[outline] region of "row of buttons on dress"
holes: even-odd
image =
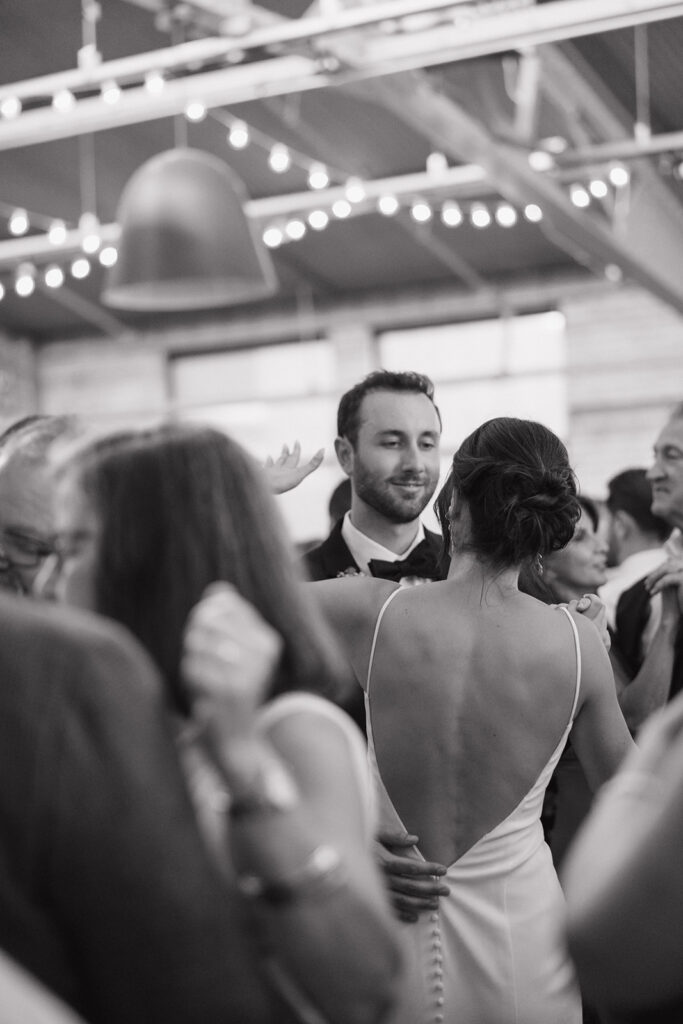
[[[432,992],[435,1010],[430,1019],[431,1024],[443,1024],[444,1018],[443,1008],[444,1004],[443,959],[440,928],[438,911],[434,911],[430,914],[431,926],[431,946],[433,967],[430,973]]]

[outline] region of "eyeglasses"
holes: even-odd
[[[55,551],[53,538],[41,538],[26,532],[10,528],[0,529],[0,568],[7,568],[13,566],[21,568],[36,568]]]

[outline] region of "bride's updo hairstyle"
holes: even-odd
[[[446,541],[450,542],[450,522],[456,520],[463,502],[468,506],[470,523],[465,547],[495,565],[504,566],[520,564],[536,556],[560,549],[571,540],[580,512],[575,479],[564,444],[551,430],[537,422],[507,417],[499,417],[485,422],[466,438],[454,456],[449,477],[437,499],[435,507]]]

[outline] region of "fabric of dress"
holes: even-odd
[[[577,705],[581,673],[580,648],[575,624],[567,612],[574,634],[577,663],[575,695],[570,719],[554,751],[533,786],[509,815],[449,866],[445,880],[451,895],[440,898],[438,911],[422,914],[417,923],[402,925],[409,948],[409,960],[405,988],[411,999],[420,992],[420,1016],[400,1005],[390,1024],[581,1024],[581,1002],[575,976],[562,939],[564,900],[540,820],[544,792],[569,734]],[[378,615],[368,671],[366,702],[369,762],[375,783],[380,829],[389,832],[407,832],[384,786],[375,757],[371,711],[371,671],[382,615],[398,591],[394,591]],[[424,859],[416,847],[414,857]]]

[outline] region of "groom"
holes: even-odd
[[[394,372],[381,370],[370,374],[342,396],[338,409],[335,449],[341,467],[351,482],[351,507],[322,543],[305,554],[305,563],[311,580],[321,580],[358,572],[413,584],[444,577],[448,566],[440,565],[441,537],[422,526],[420,516],[434,493],[439,478],[441,418],[433,399],[434,387],[429,377],[413,372]]]

